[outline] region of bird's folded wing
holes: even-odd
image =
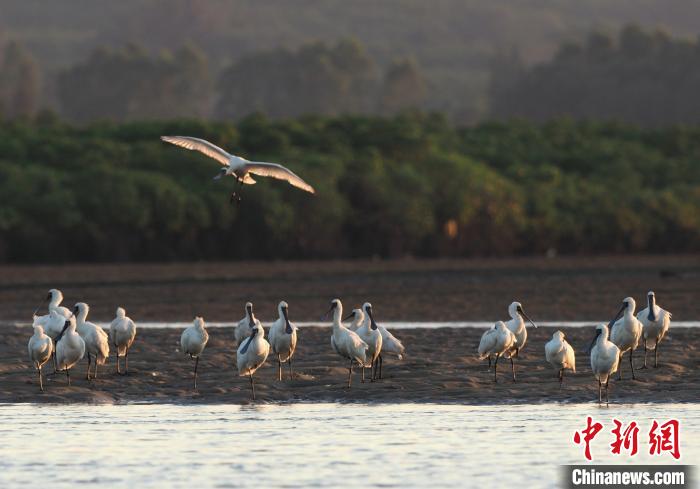
[[[216,160],[223,165],[228,165],[230,161],[231,155],[221,148],[205,140],[197,138],[184,136],[161,136],[161,140],[189,150],[196,150]]]
[[[257,162],[251,162],[246,164],[246,167],[249,172],[261,176],[270,177],[287,181],[287,182],[296,187],[311,193],[315,193],[315,190],[301,178],[290,170],[283,166],[275,163]]]

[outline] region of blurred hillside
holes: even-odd
[[[623,26],[633,22],[649,29],[660,27],[678,38],[696,39],[700,3],[689,0],[584,0],[573,2],[546,2],[539,0],[466,1],[462,0],[355,0],[351,2],[336,0],[232,0],[69,0],[54,2],[0,0],[0,112],[6,117],[33,113],[46,106],[77,122],[98,119],[130,120],[146,117],[201,116],[239,119],[255,109],[272,115],[290,117],[311,112],[328,115],[356,112],[388,115],[409,107],[446,112],[455,121],[468,124],[491,114],[542,117],[541,113],[522,104],[508,110],[508,101],[530,93],[525,89],[511,86],[512,82],[535,83],[537,76],[522,77],[534,64],[562,58],[560,45],[584,42],[591,31],[615,37]],[[595,67],[567,54],[570,63],[582,64],[576,75],[584,81]],[[504,85],[508,87],[508,98],[488,100]],[[663,66],[682,71],[681,64],[671,61]],[[648,77],[645,83],[669,83]],[[579,95],[571,89],[563,94]]]
[[[279,121],[253,115],[236,124],[194,121],[103,123],[75,127],[44,115],[33,122],[0,122],[0,262],[231,260],[260,259],[432,256],[494,256],[549,253],[696,252],[700,247],[700,126],[647,129],[611,123],[560,120],[540,125],[522,122],[492,123],[461,129],[440,115],[403,114],[389,119],[364,116],[310,117]],[[282,161],[318,189],[314,197],[278,181],[261,178],[255,186],[244,188],[240,208],[227,204],[234,180],[211,181],[219,165],[205,156],[168,145],[158,139],[162,134],[186,134],[205,138],[237,154],[265,161]]]

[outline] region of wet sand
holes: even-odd
[[[544,345],[555,328],[530,329],[528,342],[516,363],[517,382],[512,382],[509,361],[501,359],[497,384],[485,362],[477,359],[475,353],[482,330],[472,328],[410,329],[396,332],[407,348],[407,356],[402,360],[387,356],[384,360],[384,380],[361,383],[359,373],[354,373],[352,388],[346,389],[347,363],[330,350],[330,328],[306,327],[300,330],[298,348],[293,361],[294,378],[290,381],[285,365],[283,382],[276,381],[277,363],[271,356],[255,377],[258,402],[319,401],[361,402],[429,402],[470,404],[552,402],[597,402],[597,385],[591,373],[588,356],[581,351],[591,342],[592,328],[562,328],[576,350],[578,373],[567,372],[563,389],[559,389],[556,373],[544,360]],[[138,332],[130,357],[130,376],[117,376],[113,357],[99,371],[97,380],[85,381],[86,360],[73,370],[71,387],[67,387],[65,374],[47,376],[45,393],[40,393],[35,372],[26,358],[27,328],[4,326],[0,347],[0,403],[17,402],[62,403],[80,402],[97,403],[149,402],[186,403],[250,403],[251,397],[248,378],[238,377],[235,365],[235,347],[232,328],[211,328],[209,343],[199,364],[198,391],[192,388],[192,360],[178,352],[180,331],[172,329],[144,329]],[[611,402],[698,402],[700,398],[700,342],[697,329],[674,327],[660,349],[660,367],[637,371],[637,380],[631,380],[627,357],[623,363],[624,380],[611,382]],[[641,366],[643,352],[640,348],[635,355],[635,366]],[[649,357],[653,365],[653,351]]]
[[[190,321],[194,315],[202,315],[207,321],[232,322],[241,319],[245,301],[252,300],[261,319],[269,319],[276,316],[276,304],[283,299],[289,302],[292,320],[316,321],[327,308],[329,299],[340,297],[346,305],[372,301],[377,316],[387,321],[493,321],[504,316],[507,305],[514,300],[522,302],[527,313],[535,320],[609,320],[623,298],[630,295],[643,302],[647,290],[655,290],[660,304],[672,312],[677,321],[700,320],[700,255],[680,256],[634,256],[437,260],[266,262],[31,266],[0,266],[0,322],[31,319],[31,313],[44,299],[49,288],[58,287],[65,293],[65,306],[81,301],[91,305],[90,317],[98,321],[111,321],[117,306],[123,306],[136,321]]]

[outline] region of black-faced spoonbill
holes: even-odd
[[[341,322],[343,307],[340,299],[333,299],[330,306],[323,318],[327,318],[331,314],[333,314],[333,330],[331,338],[331,345],[334,351],[341,356],[349,360],[348,375],[348,388],[351,388],[352,366],[354,361],[363,366],[367,364],[367,357],[368,345],[354,332],[343,326]]]
[[[44,331],[53,341],[55,346],[57,338],[63,329],[65,322],[72,314],[70,310],[65,307],[61,306],[63,299],[63,295],[61,291],[57,289],[50,289],[46,297],[40,306],[34,311],[33,318],[33,323],[42,326]],[[36,314],[46,301],[49,301],[48,310],[48,314],[40,316]],[[58,370],[55,355],[55,348],[54,351],[54,373]]]
[[[659,344],[665,337],[671,324],[671,313],[663,309],[656,304],[654,291],[649,291],[647,295],[647,308],[643,309],[637,315],[637,319],[641,322],[643,329],[642,334],[644,342],[644,362],[643,369],[647,368],[647,352],[648,348],[647,343],[650,339],[654,341],[654,368],[658,367],[658,350]]]
[[[72,316],[65,321],[63,329],[56,339],[55,347],[58,370],[65,371],[67,377],[68,385],[71,385],[70,377],[69,373],[71,368],[83,358],[86,350],[86,346],[84,341],[80,335],[76,332],[76,318]]]
[[[367,356],[367,363],[371,369],[370,371],[372,383],[377,378],[378,372],[378,359],[382,349],[383,339],[373,315],[372,305],[368,302],[363,304],[362,309],[365,315],[365,319],[364,323],[356,332],[359,337],[368,345]],[[364,382],[364,374],[365,366],[363,363],[362,368],[362,382]]]
[[[286,361],[288,363],[290,380],[293,379],[292,365],[291,360],[294,354],[297,342],[297,327],[289,321],[288,313],[288,305],[285,301],[281,301],[278,306],[278,310],[279,318],[270,326],[268,337],[273,354],[277,355],[278,363],[278,380],[282,381],[282,363]]]
[[[352,319],[351,323],[346,327],[350,330],[355,332],[364,324],[365,316],[361,308],[355,308],[342,320],[345,321]]]
[[[42,367],[49,359],[53,352],[53,343],[51,338],[45,334],[41,325],[35,324],[33,326],[34,332],[28,343],[28,351],[30,360],[38,372],[40,389],[43,393]]]
[[[508,322],[505,323],[507,328],[514,334],[516,341],[510,351],[506,352],[506,357],[510,359],[513,380],[515,383],[516,379],[513,359],[518,357],[520,352],[525,346],[527,339],[527,330],[524,318],[537,329],[537,325],[527,316],[519,302],[514,302],[509,305],[508,311],[511,318]]]
[[[399,360],[402,360],[405,353],[405,348],[401,341],[390,332],[383,325],[379,324],[378,327],[382,337],[382,347],[378,357],[379,369],[379,373],[378,378],[382,379],[383,353],[391,353],[396,354]]]
[[[126,312],[124,308],[118,307],[116,311],[116,316],[110,325],[110,335],[111,341],[115,348],[116,362],[116,367],[117,373],[121,375],[119,357],[124,355],[125,361],[125,371],[124,375],[128,375],[128,356],[129,350],[134,341],[136,333],[136,325],[130,318],[126,316]]]
[[[270,345],[264,337],[264,330],[261,324],[257,322],[250,327],[250,336],[238,347],[237,354],[237,365],[240,376],[249,376],[253,400],[256,400],[253,375],[259,367],[263,365],[266,360],[270,350]]]
[[[88,365],[86,379],[90,381],[90,370],[92,362],[92,357],[94,357],[94,370],[92,378],[97,379],[97,364],[103,365],[109,357],[109,338],[107,333],[100,327],[86,320],[89,312],[89,306],[85,303],[80,302],[75,305],[74,313],[77,318],[77,332],[84,339],[88,360]]]
[[[194,381],[193,388],[197,390],[197,369],[199,359],[208,341],[209,337],[205,323],[202,317],[196,317],[193,322],[193,324],[184,330],[181,336],[181,351],[190,356],[191,359],[195,359],[194,372]]]
[[[545,344],[545,355],[546,359],[558,373],[559,383],[561,388],[564,376],[564,370],[568,369],[575,373],[576,371],[574,350],[566,340],[564,333],[557,331],[552,335],[552,339]]]
[[[253,309],[253,303],[247,302],[245,306],[245,317],[239,321],[235,329],[235,338],[238,346],[250,336],[250,328],[256,323],[261,322],[255,317]]]
[[[289,169],[277,163],[250,161],[244,158],[230,154],[221,148],[205,140],[197,138],[184,136],[162,136],[161,140],[183,148],[197,151],[219,162],[223,167],[214,179],[218,179],[224,176],[234,176],[240,185],[257,183],[250,174],[266,177],[270,177],[286,181],[293,186],[313,194],[315,189]],[[240,203],[240,197],[235,191],[231,196],[231,201],[236,200]]]
[[[623,300],[622,305],[618,312],[608,325],[610,329],[610,340],[620,349],[620,361],[626,350],[630,352],[629,357],[632,374],[632,378],[635,379],[635,375],[633,361],[633,352],[638,346],[642,333],[642,325],[638,319],[634,316],[636,304],[632,297],[628,297]],[[622,380],[622,369],[621,365],[618,371],[619,376],[618,379]]]
[[[596,327],[596,335],[591,343],[590,358],[592,370],[598,382],[599,392],[599,403],[603,402],[601,390],[603,385],[605,386],[606,402],[609,402],[609,384],[610,376],[618,369],[620,358],[620,350],[615,344],[608,340],[609,332],[608,327],[603,324]]]
[[[511,352],[516,342],[515,335],[507,328],[504,322],[500,321],[495,323],[494,328],[487,331],[482,337],[478,350],[480,361],[491,355],[495,355],[494,370],[494,382],[497,382],[497,365],[499,358],[507,352]]]

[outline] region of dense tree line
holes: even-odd
[[[560,121],[539,125],[521,122],[483,124],[472,128],[457,128],[441,116],[410,113],[391,118],[352,116],[330,118],[308,117],[280,122],[253,115],[236,124],[189,121],[104,123],[75,128],[45,115],[34,122],[20,121],[0,123],[0,260],[30,262],[140,260],[314,258],[373,256],[457,256],[541,253],[553,248],[563,253],[698,251],[700,244],[700,126],[648,130],[619,124]],[[166,145],[158,140],[161,134],[186,134],[204,137],[240,155],[285,163],[318,189],[314,197],[280,182],[263,179],[253,187],[245,187],[240,208],[227,204],[233,180],[211,181],[218,164],[203,156]]]
[[[492,115],[498,117],[522,117],[539,121],[567,115],[579,119],[613,119],[651,126],[659,126],[678,123],[700,123],[700,40],[673,39],[663,31],[646,31],[632,25],[623,29],[616,38],[600,33],[591,34],[583,44],[568,43],[562,46],[552,60],[527,69],[520,65],[516,56],[503,56],[499,58],[492,78],[491,95]]]

